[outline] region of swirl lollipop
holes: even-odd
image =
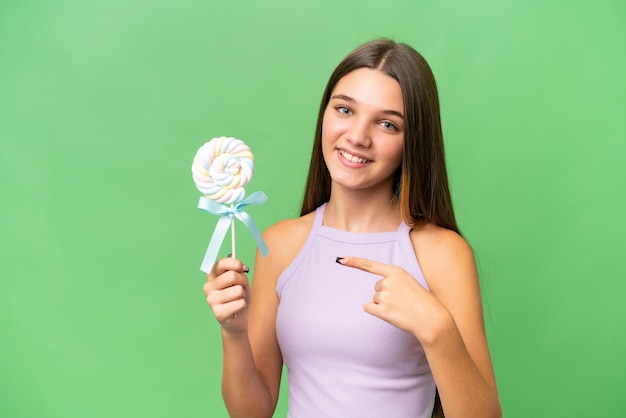
[[[248,146],[242,141],[234,138],[220,137],[204,144],[197,152],[192,165],[193,178],[199,191],[208,198],[217,202],[229,204],[241,201],[245,196],[244,186],[250,181],[254,170],[254,157]]]
[[[235,258],[235,235],[234,218],[238,219],[246,225],[256,242],[263,256],[267,254],[268,250],[252,218],[243,209],[246,205],[263,203],[267,198],[263,192],[256,192],[246,198],[244,187],[250,180],[254,171],[254,157],[248,146],[241,140],[230,137],[219,137],[211,140],[199,148],[193,160],[192,167],[192,175],[197,188],[202,194],[197,208],[221,216],[214,231],[202,264],[201,270],[208,273],[214,263],[229,226],[231,227],[232,254]]]

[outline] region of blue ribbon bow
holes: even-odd
[[[220,216],[219,220],[212,235],[208,248],[206,252],[200,269],[206,273],[210,272],[215,261],[220,248],[234,216],[245,224],[253,237],[262,255],[266,256],[269,251],[262,237],[251,216],[242,210],[245,206],[253,204],[262,204],[267,200],[267,196],[262,192],[255,192],[237,204],[229,206],[223,205],[201,195],[198,205],[198,209]]]

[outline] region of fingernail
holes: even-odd
[[[336,263],[341,264],[343,265],[342,261],[345,259],[342,257],[336,257]]]
[[[248,273],[250,271],[248,267],[244,265],[243,267],[243,271],[244,273]]]

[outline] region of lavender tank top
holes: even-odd
[[[276,322],[277,337],[288,372],[288,418],[356,417],[361,418],[430,418],[434,404],[435,384],[422,347],[415,337],[364,311],[362,306],[373,298],[375,284],[381,277],[338,264],[334,260],[339,256],[363,257],[403,267],[424,287],[428,287],[417,261],[409,236],[410,228],[403,222],[396,231],[375,233],[353,233],[324,226],[322,222],[325,204],[316,209],[315,219],[309,235],[298,255],[278,278],[276,289],[280,299]]]

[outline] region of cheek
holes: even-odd
[[[326,117],[322,123],[321,132],[321,147],[323,156],[326,161],[328,154],[333,148],[333,143],[329,125],[326,122]]]
[[[324,116],[322,120],[321,131],[322,144],[324,144],[328,135],[328,130],[329,132],[330,125],[328,121],[329,118],[328,118],[327,114],[324,114]]]
[[[389,147],[390,151],[389,157],[397,162],[399,166],[402,161],[402,160],[404,149],[404,143],[403,139],[401,139],[391,147]]]
[[[339,135],[337,130],[333,123],[325,123],[322,125],[321,136],[322,150],[325,156],[333,150],[334,150]]]
[[[345,132],[348,127],[348,120],[340,118],[335,114],[335,110],[331,108],[326,110],[322,122],[322,139],[324,140],[333,141],[337,140],[340,135]]]
[[[393,171],[395,171],[401,166],[403,158],[403,146],[404,145],[400,144],[401,145],[393,148],[393,152],[388,155],[391,167],[389,168],[393,167]]]
[[[332,124],[328,123],[327,124],[326,121],[322,124],[321,134],[322,140],[322,144],[326,144],[331,138],[332,140],[333,128]]]

